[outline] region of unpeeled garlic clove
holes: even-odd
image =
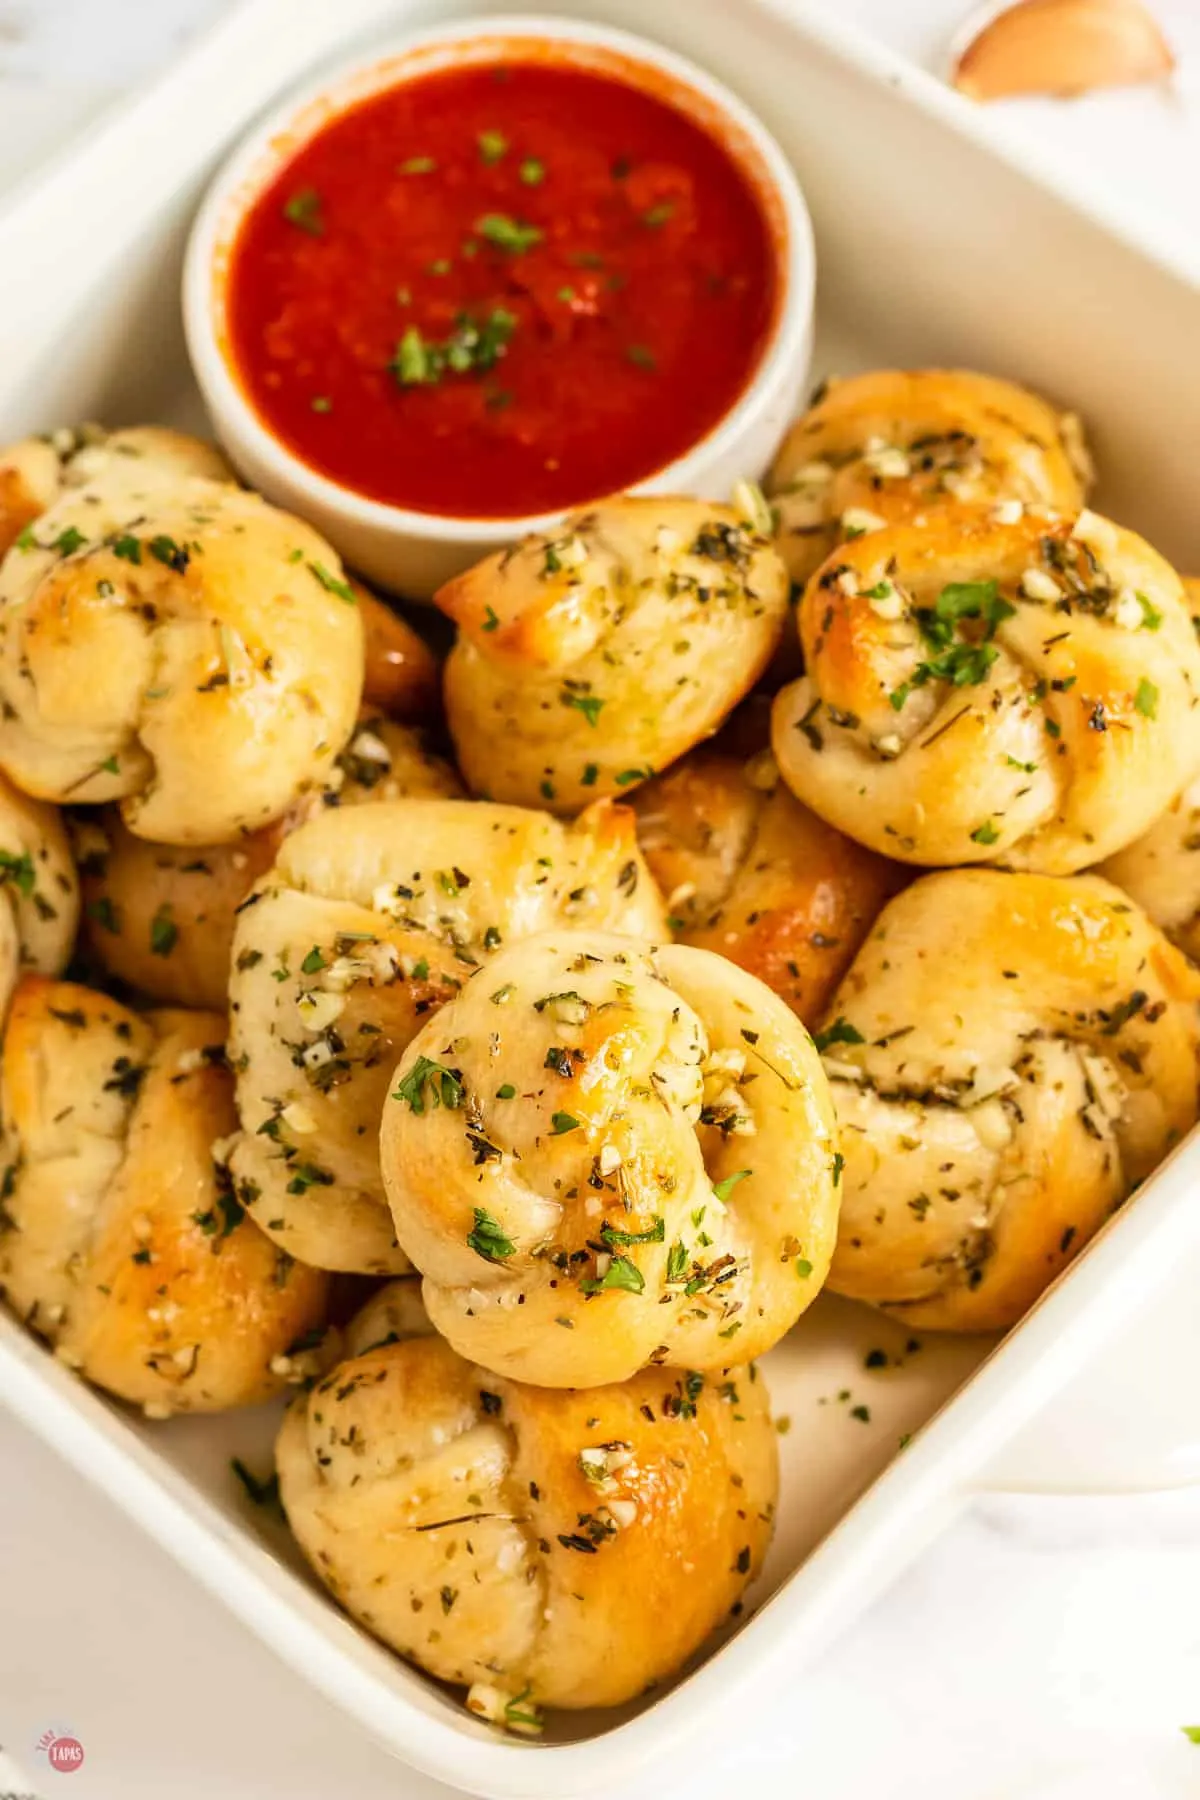
[[[978,102],[1033,93],[1072,97],[1099,88],[1133,85],[1160,80],[1172,73],[1176,62],[1154,17],[1139,0],[1018,0],[985,23],[955,60],[951,78],[955,88]]]

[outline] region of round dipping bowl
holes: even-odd
[[[670,460],[626,485],[634,492],[681,493],[726,500],[738,479],[756,479],[767,466],[804,392],[811,348],[815,263],[810,219],[795,176],[774,139],[744,105],[702,70],[657,45],[605,26],[549,17],[519,16],[473,20],[407,36],[371,60],[341,68],[289,98],[244,139],[215,177],[193,225],[183,271],[183,310],[190,357],[219,439],[245,479],[272,500],[316,525],[354,570],[385,588],[424,600],[461,569],[528,532],[552,528],[564,514],[603,496],[586,491],[536,513],[463,517],[371,497],[312,466],[276,432],[255,401],[235,355],[230,298],[238,237],[260,199],[307,146],[347,113],[402,84],[473,68],[533,65],[582,71],[613,80],[675,110],[715,141],[758,203],[774,264],[774,306],[743,384],[720,417]],[[395,337],[405,329],[398,311]]]

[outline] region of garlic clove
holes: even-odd
[[[1153,16],[1139,0],[1017,0],[982,25],[956,59],[951,77],[954,87],[977,102],[1030,94],[1073,96],[1101,88],[1133,85],[1161,80],[1174,71],[1175,59]]]

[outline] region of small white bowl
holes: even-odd
[[[703,70],[656,44],[600,24],[543,16],[478,18],[405,36],[368,61],[343,66],[289,97],[245,138],[218,172],[193,223],[182,276],[184,322],[192,364],[221,442],[241,474],[267,497],[306,518],[326,536],[353,569],[382,586],[421,600],[484,555],[529,531],[551,528],[563,511],[504,519],[447,517],[372,500],[309,467],[265,426],[238,381],[229,345],[226,305],[230,253],[245,214],[285,164],[334,117],[371,95],[448,66],[519,59],[523,41],[567,45],[571,62],[643,87],[668,100],[716,136],[759,196],[776,247],[779,293],[772,329],[746,387],[723,418],[683,455],[637,484],[633,491],[687,493],[725,500],[738,478],[761,476],[798,406],[811,355],[815,260],[810,217],[796,177],[776,142],[750,110]]]

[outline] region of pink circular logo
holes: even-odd
[[[47,1755],[50,1766],[58,1772],[73,1772],[82,1766],[84,1759],[84,1750],[78,1739],[71,1736],[62,1736],[54,1739],[47,1748]]]

